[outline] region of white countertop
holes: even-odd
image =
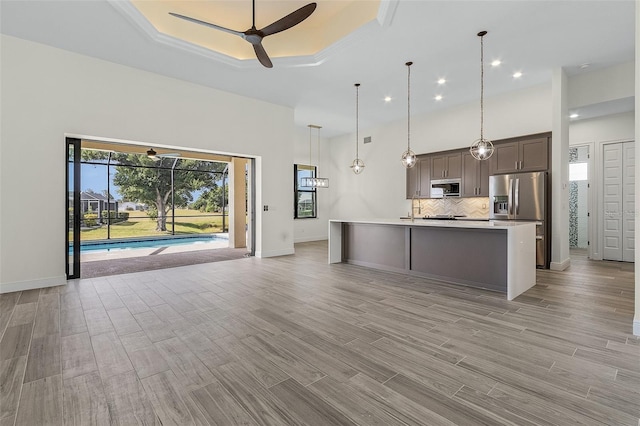
[[[345,219],[343,220],[333,219],[328,222],[345,223],[378,224],[383,225],[421,226],[432,227],[458,228],[481,229],[508,229],[535,224],[535,222],[525,222],[503,221],[498,220],[492,221],[468,220],[459,219],[455,220],[441,220],[416,218],[412,223],[411,219],[385,219]]]

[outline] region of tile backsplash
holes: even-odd
[[[420,199],[420,212],[418,215],[417,204],[415,214],[418,216],[447,215],[462,215],[474,218],[489,218],[489,197],[476,197],[472,198],[452,198],[430,199]]]

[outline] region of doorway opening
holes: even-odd
[[[588,145],[570,147],[569,153],[569,246],[572,252],[582,252],[588,255],[590,242],[589,238],[590,208],[590,200],[589,193],[590,189],[589,176],[590,154],[589,152],[590,146]]]
[[[67,255],[67,278],[85,278],[241,258],[255,254],[254,234],[246,224],[252,223],[254,175],[252,169],[253,160],[210,153],[167,149],[83,139],[67,138]]]

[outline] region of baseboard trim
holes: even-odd
[[[567,269],[570,265],[571,261],[570,262],[570,258],[568,258],[561,262],[551,262],[550,265],[550,269],[552,270],[559,271],[563,271]]]
[[[640,336],[640,315],[637,315],[633,322],[633,334],[637,336]]]
[[[306,237],[301,238],[297,239],[294,240],[294,243],[313,242],[316,241],[323,241],[328,240],[328,238],[325,234],[324,236]]]
[[[58,277],[54,277],[42,279],[24,281],[4,283],[0,283],[0,294],[12,292],[29,290],[33,289],[50,287],[62,285],[66,285],[66,276],[60,276]]]
[[[286,249],[270,251],[256,251],[255,256],[255,257],[262,258],[275,257],[295,254],[295,252],[293,248],[289,248],[291,249]]]

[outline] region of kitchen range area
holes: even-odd
[[[535,285],[536,268],[548,269],[550,258],[550,189],[549,174],[551,133],[545,133],[496,141],[493,155],[487,160],[477,160],[465,149],[418,155],[416,166],[407,169],[406,182],[406,197],[411,203],[407,215],[397,218],[356,220],[352,219],[332,219],[329,224],[329,263],[344,262],[372,268],[443,280],[452,283],[502,292],[509,301]]]

